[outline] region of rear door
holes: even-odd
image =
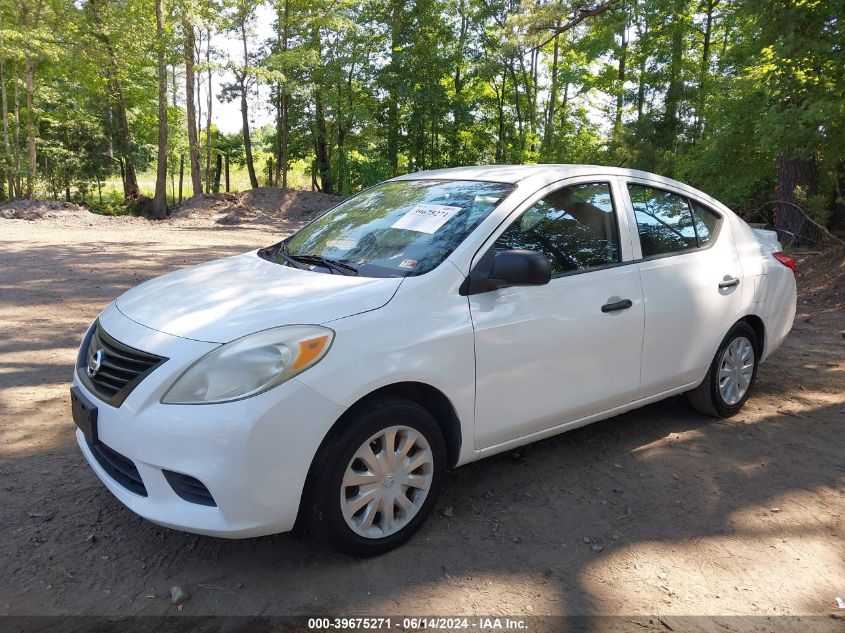
[[[545,430],[630,402],[638,393],[643,325],[643,300],[637,265],[625,265],[632,259],[631,243],[624,209],[619,203],[618,183],[614,177],[594,178],[549,186],[528,200],[490,239],[476,257],[476,261],[492,247],[497,250],[528,249],[544,252],[551,262],[553,279],[545,286],[514,287],[468,296],[476,345],[476,448],[482,449]]]
[[[643,343],[640,397],[647,397],[687,385],[699,379],[709,365],[723,336],[736,319],[740,307],[742,270],[731,232],[731,224],[721,214],[682,191],[643,179],[621,178],[626,195],[635,253],[641,260],[639,265],[645,304],[645,327]]]

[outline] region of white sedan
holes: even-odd
[[[84,336],[73,381],[72,406],[79,446],[96,475],[128,508],[156,523],[190,532],[236,538],[283,532],[301,525],[346,553],[378,555],[408,539],[430,515],[446,470],[686,391],[693,407],[710,416],[736,414],[750,395],[759,365],[781,344],[793,324],[796,296],[793,259],[781,251],[774,233],[754,230],[718,201],[679,182],[645,172],[594,166],[534,165],[471,167],[417,173],[390,180],[353,196],[274,246],[178,271],[144,283],[119,297],[102,312]]]

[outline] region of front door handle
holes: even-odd
[[[626,299],[606,304],[601,307],[601,311],[604,313],[614,312],[631,308],[633,304],[631,300]]]
[[[738,278],[734,278],[729,276],[725,276],[724,280],[718,284],[719,289],[725,289],[734,287],[739,285],[740,281]]]

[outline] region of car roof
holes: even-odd
[[[444,179],[455,180],[473,180],[506,183],[513,184],[536,175],[567,177],[593,174],[629,176],[643,178],[666,180],[671,180],[664,177],[644,171],[597,165],[571,164],[528,164],[526,165],[485,165],[457,167],[415,172],[399,176],[393,180]]]
[[[649,181],[657,185],[667,185],[708,201],[723,210],[729,209],[705,193],[679,181],[646,171],[598,165],[578,164],[530,164],[526,165],[485,165],[460,167],[414,172],[397,177],[392,180],[419,180],[432,179],[481,181],[514,184],[533,178],[539,186],[572,177],[585,176],[622,176]]]

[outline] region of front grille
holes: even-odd
[[[181,473],[167,470],[162,470],[164,476],[175,492],[179,497],[187,501],[197,504],[209,506],[215,506],[217,505],[212,496],[204,484],[195,478]]]
[[[119,407],[130,393],[146,376],[167,359],[162,357],[132,348],[116,340],[107,334],[97,322],[86,345],[84,345],[78,361],[78,371],[80,378],[89,389],[112,406]],[[97,352],[101,352],[99,369],[92,376],[88,369],[96,367]]]
[[[88,446],[96,460],[111,478],[135,494],[146,497],[147,491],[135,464],[131,460],[111,449],[100,441],[93,445],[89,443]]]

